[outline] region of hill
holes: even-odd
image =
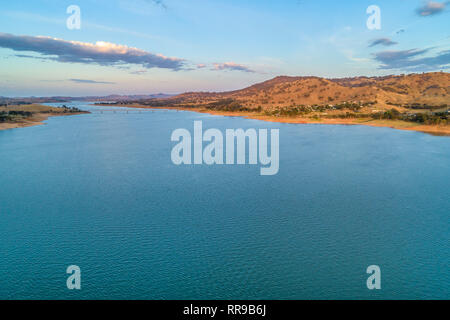
[[[170,100],[189,105],[203,105],[224,99],[231,99],[246,108],[268,110],[276,108],[286,108],[298,106],[328,106],[339,105],[347,103],[370,106],[374,109],[383,110],[389,109],[393,106],[405,109],[412,106],[439,107],[450,104],[450,74],[442,72],[436,73],[416,74],[381,77],[364,77],[333,79],[328,79],[316,77],[293,77],[281,76],[249,87],[241,90],[219,93],[187,93],[171,98]]]
[[[164,99],[148,99],[119,101],[111,105],[136,107],[174,108],[225,115],[240,116],[269,121],[296,123],[351,124],[361,124],[375,126],[385,126],[408,130],[414,130],[438,134],[450,135],[450,74],[442,72],[420,74],[398,75],[379,77],[361,77],[334,79],[315,77],[294,77],[282,76],[239,90],[224,92],[191,92]]]

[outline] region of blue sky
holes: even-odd
[[[238,89],[279,75],[344,77],[365,75],[369,76],[429,71],[449,70],[450,60],[450,1],[392,0],[353,0],[349,1],[299,0],[272,1],[266,0],[239,1],[233,0],[63,0],[3,1],[0,10],[0,96],[96,95],[123,94],[178,93],[188,91],[218,91]],[[67,9],[71,5],[77,5],[81,10],[81,30],[69,30],[66,25]],[[369,16],[365,10],[371,5],[377,5],[381,11],[381,30],[368,30],[366,23]]]

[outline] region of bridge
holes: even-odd
[[[153,113],[156,111],[153,109],[107,109],[105,110],[89,110],[91,113],[96,114],[121,114],[134,114]]]

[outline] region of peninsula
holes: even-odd
[[[26,127],[43,124],[43,122],[52,116],[57,116],[72,115],[90,113],[76,108],[69,108],[65,106],[60,107],[53,107],[36,104],[20,105],[8,105],[0,105],[0,130],[4,130],[8,129]]]

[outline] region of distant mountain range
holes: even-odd
[[[20,104],[43,103],[66,103],[74,101],[89,101],[93,102],[102,101],[111,101],[109,102],[124,101],[136,100],[147,99],[159,99],[172,97],[174,95],[159,93],[158,94],[138,95],[119,95],[97,96],[72,97],[68,96],[39,97],[20,97],[16,98],[0,97],[0,104]]]

